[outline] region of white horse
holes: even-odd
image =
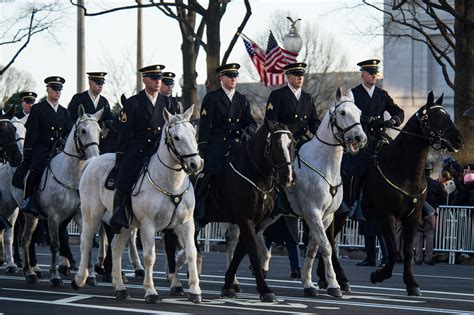
[[[326,267],[326,277],[328,281],[328,294],[339,298],[342,294],[336,279],[331,260],[331,246],[325,233],[326,229],[331,223],[335,212],[342,203],[343,193],[340,169],[343,154],[345,149],[354,154],[365,145],[367,138],[360,124],[361,111],[356,107],[351,91],[348,96],[343,96],[341,89],[336,90],[336,101],[325,115],[313,139],[302,146],[295,161],[296,183],[294,187],[286,188],[285,191],[292,208],[297,216],[303,217],[310,229],[310,238],[305,262],[302,271],[302,280],[305,297],[317,297],[317,290],[312,281],[312,268],[315,257],[319,247]],[[259,241],[259,251],[263,256],[262,267],[264,271],[268,271],[271,254],[265,247],[263,236],[265,229],[279,218],[280,216],[269,217],[263,222],[257,236]]]
[[[84,109],[81,105],[78,111],[78,119],[70,131],[63,150],[52,159],[43,173],[39,188],[36,193],[38,204],[46,215],[48,220],[51,253],[50,278],[51,285],[55,287],[62,285],[62,281],[58,271],[59,231],[59,225],[71,217],[75,218],[76,223],[81,223],[79,219],[80,213],[79,208],[80,202],[78,190],[79,180],[82,174],[85,159],[99,156],[98,144],[100,135],[100,127],[97,121],[102,117],[103,109],[94,114],[85,114]],[[25,226],[23,237],[24,259],[24,271],[28,283],[37,283],[39,278],[35,272],[39,269],[30,267],[29,247],[32,240],[32,236],[39,219],[26,215]],[[22,191],[16,187],[15,199],[18,205],[23,204]]]
[[[0,166],[0,214],[6,218],[12,227],[4,230],[4,245],[6,268],[6,273],[15,274],[18,270],[18,266],[15,264],[13,254],[13,242],[14,228],[19,212],[13,193],[17,190],[12,185],[12,177],[17,167],[12,167],[10,163],[6,163],[1,165]],[[19,151],[23,153],[23,148],[26,129],[24,125],[27,119],[27,115],[21,119],[15,117],[11,119],[11,121],[15,128],[15,138]]]
[[[140,228],[145,268],[144,286],[145,290],[145,302],[155,304],[161,301],[153,282],[153,267],[156,259],[155,250],[155,233],[169,227],[174,229],[185,249],[188,263],[190,293],[189,300],[196,303],[201,303],[201,292],[196,264],[196,250],[194,242],[194,222],[193,217],[195,201],[193,187],[189,179],[188,172],[199,172],[203,166],[203,161],[197,153],[196,133],[189,121],[193,111],[193,106],[184,113],[173,116],[165,109],[163,114],[166,122],[164,126],[158,151],[150,159],[149,163],[140,176],[131,197],[134,219],[130,229],[122,229],[120,234],[115,235],[112,244],[113,268],[112,275],[113,285],[117,299],[126,299],[130,296],[123,283],[121,275],[121,261],[124,248],[130,237],[131,228]],[[71,284],[74,289],[84,286],[86,279],[91,271],[87,269],[94,232],[101,220],[110,218],[112,212],[114,192],[104,189],[104,183],[109,172],[114,164],[114,154],[106,154],[88,162],[80,182],[81,208],[83,219],[83,231],[81,235],[81,261],[79,270]]]

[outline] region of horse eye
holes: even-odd
[[[81,129],[81,133],[84,134],[86,133],[86,130],[85,129]]]
[[[346,115],[346,113],[343,109],[340,113],[342,116]]]
[[[178,141],[181,139],[177,136],[172,137],[174,138],[174,140]]]

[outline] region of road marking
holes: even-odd
[[[474,280],[474,278],[470,277],[466,277],[448,276],[432,275],[418,274],[414,274],[414,277],[420,277],[437,278],[446,279],[465,280]],[[393,275],[402,276],[403,276],[403,273],[392,273]]]

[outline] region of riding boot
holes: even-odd
[[[0,214],[0,231],[2,231],[2,230],[11,228],[12,226],[6,217],[2,214]]]
[[[129,210],[130,194],[121,190],[117,189],[115,192],[113,205],[114,211],[113,215],[110,221],[110,227],[114,234],[120,234],[121,227],[129,228],[129,217],[130,215]]]
[[[37,175],[34,170],[30,170],[30,172],[27,178],[25,187],[24,192],[24,203],[20,209],[24,214],[31,215],[35,217],[39,217],[39,206],[36,201]]]
[[[366,220],[363,214],[362,208],[361,203],[362,205],[363,189],[364,188],[360,188],[360,191],[358,200],[356,200],[352,208],[352,212],[349,215],[349,219],[357,221],[362,222]]]
[[[422,208],[422,218],[425,218],[436,213],[436,211],[429,203],[425,201],[425,202]]]
[[[206,200],[210,189],[210,185],[213,175],[208,173],[202,173],[202,176],[199,176],[196,182],[195,196],[196,196],[194,216],[195,218],[196,229],[204,227],[209,221],[209,213],[207,213],[206,204]]]

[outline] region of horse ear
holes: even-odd
[[[342,97],[343,95],[341,87],[338,87],[336,90],[336,95],[335,93],[336,101],[339,101]]]
[[[434,100],[434,96],[433,91],[430,91],[427,98],[427,105],[428,107],[433,105]]]
[[[94,114],[93,115],[96,119],[98,121],[100,120],[104,112],[105,107],[103,108],[102,109],[98,111]]]
[[[168,125],[173,116],[166,108],[165,106],[163,109],[163,116],[167,124],[168,122]]]
[[[123,93],[120,98],[121,104],[123,107],[127,99],[125,95]]]
[[[444,93],[442,93],[442,95],[437,99],[435,103],[438,105],[442,105],[444,96]]]
[[[271,133],[273,133],[275,131],[276,127],[274,122],[269,120],[265,119],[265,125],[270,132]]]
[[[15,106],[12,106],[6,113],[4,117],[9,120],[10,120],[14,117],[15,113]]]
[[[191,108],[190,106],[183,115],[185,120],[190,121],[190,119],[194,111],[194,105],[195,104],[191,105]]]
[[[79,118],[83,116],[85,113],[85,112],[84,108],[82,104],[80,104],[78,110],[78,116]]]
[[[349,89],[347,93],[346,94],[346,95],[351,102],[355,102],[354,97],[354,96],[351,89]]]

